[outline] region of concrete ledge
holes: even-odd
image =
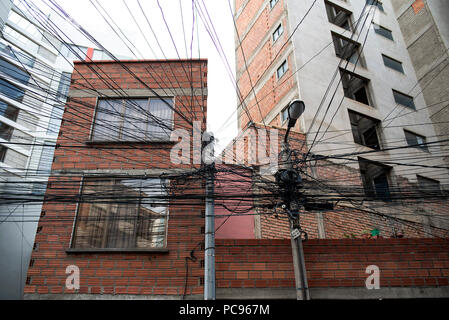
[[[177,295],[136,295],[120,294],[116,295],[108,294],[80,294],[76,293],[72,294],[68,293],[69,294],[24,294],[24,300],[181,300],[183,296]],[[185,300],[202,300],[204,295],[200,295],[186,295]]]
[[[377,290],[369,290],[363,287],[347,287],[325,288],[310,288],[310,295],[312,300],[317,299],[394,299],[417,298],[449,298],[449,286],[445,287],[395,287],[381,288]],[[295,288],[218,288],[216,291],[217,295],[217,299],[296,299]]]

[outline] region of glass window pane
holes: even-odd
[[[120,134],[123,121],[122,112],[123,104],[123,100],[99,100],[95,120],[93,136],[93,139],[99,141],[109,141],[118,140]]]
[[[150,112],[149,109],[149,99],[134,99],[132,100],[127,100],[125,114],[122,139],[128,141],[141,141],[145,140],[146,133],[148,124],[148,120]]]
[[[169,107],[173,105],[173,100],[169,98],[163,99],[150,99],[150,112],[151,116],[148,120],[149,124],[148,126],[147,139],[150,140],[169,140],[173,126],[173,111],[171,107]]]

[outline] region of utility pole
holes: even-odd
[[[302,186],[302,180],[298,170],[293,168],[292,152],[288,143],[288,135],[291,129],[295,124],[300,115],[304,112],[305,107],[303,102],[299,100],[293,100],[288,107],[288,111],[289,121],[287,131],[283,143],[282,143],[280,156],[281,162],[280,168],[276,174],[276,180],[280,188],[283,202],[282,206],[288,215],[290,227],[292,252],[294,268],[296,292],[297,300],[310,300],[309,290],[307,280],[302,241],[302,234],[307,234],[300,228],[299,213],[299,198],[302,194],[299,190]]]
[[[215,289],[215,240],[214,207],[214,185],[215,165],[213,161],[214,152],[213,148],[214,136],[206,133],[206,137],[202,139],[210,142],[206,147],[206,153],[210,152],[210,154],[201,155],[203,156],[203,163],[206,162],[204,166],[206,173],[206,178],[205,223],[205,248],[204,255],[205,253],[204,290],[204,300],[215,300],[216,296]],[[213,159],[204,159],[204,158],[209,156]],[[213,162],[208,163],[211,160]]]

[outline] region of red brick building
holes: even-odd
[[[177,141],[169,141],[172,130],[183,129],[191,135],[194,121],[200,121],[201,132],[205,130],[207,107],[207,60],[169,60],[161,61],[141,60],[135,61],[101,61],[75,62],[69,96],[64,113],[45,201],[40,219],[27,277],[24,298],[40,298],[70,295],[126,295],[203,296],[203,271],[202,267],[204,228],[204,204],[201,199],[188,201],[179,199],[179,195],[203,193],[202,178],[194,174],[201,166],[192,162],[193,152],[185,164],[172,164],[169,151]],[[67,289],[67,266],[79,267],[80,288]]]

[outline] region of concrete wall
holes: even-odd
[[[398,21],[403,34],[405,43],[408,50],[421,87],[423,91],[422,95],[427,103],[431,121],[433,122],[436,133],[440,140],[447,139],[449,132],[449,85],[449,55],[448,51],[449,37],[449,3],[446,1],[435,0],[431,1],[420,1],[423,3],[418,11],[411,5],[418,1],[398,0],[393,0]],[[449,156],[445,156],[444,159],[449,165]],[[447,150],[447,143],[445,143],[445,150]]]

